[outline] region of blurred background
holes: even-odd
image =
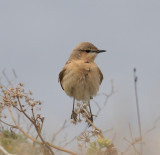
[[[0,2],[0,71],[6,70],[9,77],[12,78],[12,69],[15,69],[18,76],[18,82],[22,82],[27,89],[32,90],[35,99],[43,101],[42,112],[45,117],[45,127],[44,133],[48,138],[57,130],[61,127],[65,119],[70,119],[72,107],[72,99],[65,94],[58,82],[58,75],[70,55],[73,48],[79,43],[83,41],[87,41],[95,44],[98,48],[107,50],[107,53],[102,54],[97,57],[96,62],[103,73],[104,79],[99,91],[99,93],[109,93],[111,89],[111,79],[114,83],[115,93],[109,100],[105,108],[98,117],[95,123],[100,129],[107,129],[113,127],[116,136],[115,145],[123,151],[123,137],[129,137],[128,123],[130,123],[135,137],[138,136],[138,130],[134,88],[133,69],[135,66],[137,69],[138,81],[138,92],[143,133],[153,127],[153,123],[160,115],[160,47],[160,22],[159,18],[160,12],[160,1],[156,0],[137,0],[133,1],[121,0],[103,0],[99,1],[95,0],[81,1],[69,0],[71,1],[61,0],[57,1],[53,0],[43,1],[45,0],[25,0],[23,1],[13,0],[1,1]],[[151,141],[145,144],[145,155],[160,155],[160,137],[159,126],[147,137],[145,141]],[[78,134],[80,125],[79,127],[72,125],[72,132],[68,128],[68,134]],[[94,99],[101,105],[104,101],[104,96],[99,96]],[[93,105],[93,114],[95,110]],[[112,138],[109,133],[108,137]]]

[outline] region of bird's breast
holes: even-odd
[[[66,69],[64,77],[62,81],[62,83],[64,90],[68,95],[77,99],[78,100],[89,100],[90,98],[91,97],[96,95],[99,88],[100,82],[100,77],[98,69],[98,66],[94,63],[90,63],[82,61],[78,61],[76,62],[72,62],[66,66]]]

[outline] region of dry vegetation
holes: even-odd
[[[14,86],[14,82],[18,78],[13,70],[14,79],[10,81],[4,70],[1,75],[3,75],[1,79],[6,80],[6,83],[1,80],[0,87],[0,150],[0,154],[35,155],[51,155],[58,154],[61,152],[63,152],[74,155],[82,154],[93,155],[127,155],[130,150],[133,149],[132,153],[139,155],[143,154],[143,147],[142,141],[145,136],[156,128],[157,123],[159,119],[155,120],[153,127],[144,134],[141,133],[141,126],[139,109],[138,104],[138,98],[136,85],[137,83],[137,78],[134,73],[135,83],[135,88],[137,108],[138,116],[139,130],[139,134],[138,138],[134,138],[130,124],[129,126],[129,131],[131,136],[131,140],[124,138],[124,141],[128,142],[128,147],[123,151],[116,148],[113,143],[115,141],[107,139],[104,135],[107,132],[111,131],[113,129],[103,130],[99,129],[95,124],[90,121],[90,115],[89,108],[87,103],[77,103],[75,111],[76,111],[76,119],[71,122],[76,125],[82,121],[86,122],[86,126],[83,131],[83,132],[78,135],[70,140],[64,143],[60,146],[54,145],[57,136],[64,130],[68,127],[68,120],[65,120],[62,126],[53,136],[51,142],[46,139],[42,133],[45,118],[41,116],[41,101],[37,101],[34,99],[31,91],[26,91],[22,83],[20,83],[16,86]],[[110,94],[101,94],[105,96],[105,102],[101,107],[97,102],[93,101],[97,107],[97,112],[94,116],[94,121],[105,107],[107,103],[109,98],[114,94],[113,82],[111,82],[111,90]],[[64,149],[74,141],[77,141],[79,150],[76,152],[71,151],[73,150]],[[140,149],[136,146],[140,144]],[[87,127],[89,123],[90,127]],[[133,71],[136,73],[136,70]]]

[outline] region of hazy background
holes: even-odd
[[[142,125],[142,130],[144,131],[152,127],[154,121],[160,114],[160,22],[160,1],[156,0],[136,0],[132,1],[124,0],[87,0],[89,1],[61,0],[56,1],[54,0],[25,0],[21,1],[15,0],[0,0],[0,72],[5,68],[9,76],[12,77],[11,71],[14,67],[18,76],[18,81],[24,83],[26,88],[32,90],[36,99],[43,101],[43,113],[46,118],[46,127],[45,129],[46,135],[50,135],[60,127],[64,120],[70,118],[72,106],[72,99],[67,96],[62,90],[58,82],[58,75],[68,58],[72,50],[79,42],[86,41],[92,42],[100,49],[105,49],[109,52],[99,55],[96,61],[105,76],[99,92],[104,92],[108,93],[110,90],[110,82],[113,78],[115,87],[116,93],[109,101],[107,106],[99,116],[96,123],[100,128],[105,129],[113,127],[117,133],[117,139],[122,140],[124,134],[118,134],[128,132],[128,122],[132,123],[132,128],[136,134],[137,128],[137,122],[135,101],[133,79],[133,68],[137,67],[138,83],[138,88]],[[147,153],[157,155],[159,155],[158,151],[158,147],[160,143],[160,133],[157,128],[155,134],[151,136],[149,140],[152,140],[152,144],[147,147]],[[103,103],[104,96],[95,99],[99,104]],[[77,127],[73,127],[72,133],[77,132]],[[153,150],[152,145],[157,148]],[[120,145],[117,141],[117,147]]]

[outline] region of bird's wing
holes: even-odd
[[[71,62],[72,61],[67,61],[64,68],[62,70],[59,74],[58,83],[59,81],[63,90],[64,90],[63,86],[62,85],[62,81],[65,74],[66,69],[66,65],[70,64]]]
[[[103,75],[100,69],[98,67],[98,71],[100,76],[100,84],[101,84],[103,79]]]
[[[61,72],[59,74],[58,83],[59,81],[63,90],[64,90],[63,86],[62,85],[62,81],[65,74],[66,69],[64,67]]]

